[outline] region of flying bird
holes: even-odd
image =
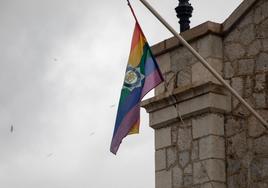
[[[13,124],[12,126],[11,124],[10,132],[12,133],[14,130]]]
[[[47,158],[51,157],[53,154],[54,153],[49,153],[47,156]]]
[[[115,104],[111,105],[110,104],[110,108],[116,107],[115,106]]]
[[[90,136],[93,136],[95,133],[96,132],[92,132],[91,131]]]

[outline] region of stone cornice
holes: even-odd
[[[209,34],[213,34],[222,36],[225,35],[230,32],[235,24],[239,22],[246,13],[252,8],[255,3],[259,1],[260,0],[244,0],[233,12],[222,24],[217,23],[209,21],[208,21],[182,33],[181,34],[184,39],[189,42],[193,41],[205,35]],[[177,38],[173,37],[170,38],[165,40],[159,43],[152,46],[152,50],[156,57],[157,56],[158,56],[181,46],[181,44],[178,40]]]
[[[176,98],[176,103],[180,103],[184,101],[189,100],[198,96],[200,96],[209,93],[213,93],[222,95],[226,95],[228,94],[224,86],[210,82],[206,82],[208,83],[197,83],[193,84],[183,87],[176,88],[172,93],[168,92],[161,94],[149,99],[142,101],[141,106],[146,109],[147,112],[150,113],[157,110],[161,109],[174,104]],[[172,97],[171,96],[175,96],[175,99]]]

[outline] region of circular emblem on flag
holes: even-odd
[[[145,76],[140,73],[140,69],[139,68],[135,68],[128,66],[126,72],[125,76],[124,87],[125,87],[132,91],[134,88],[142,86],[141,85],[141,81],[144,77]]]

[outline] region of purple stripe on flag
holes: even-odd
[[[115,154],[116,154],[117,151],[124,137],[126,137],[134,124],[139,120],[140,116],[140,108],[139,104],[137,104],[128,112],[122,121],[116,133],[112,139],[112,141],[110,151]]]
[[[157,68],[156,70],[146,77],[142,92],[141,98],[143,98],[147,93],[158,85],[163,81],[161,74],[161,72],[160,74]]]

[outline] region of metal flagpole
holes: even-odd
[[[148,8],[153,15],[173,34],[195,57],[212,73],[220,83],[222,83],[238,100],[255,116],[268,130],[268,123],[251,107],[235,90],[227,83],[225,81],[208,63],[196,50],[191,47],[189,43],[182,38],[177,32],[176,30],[172,28],[170,24],[169,25],[156,10],[145,0],[140,0],[144,5],[144,6]]]

